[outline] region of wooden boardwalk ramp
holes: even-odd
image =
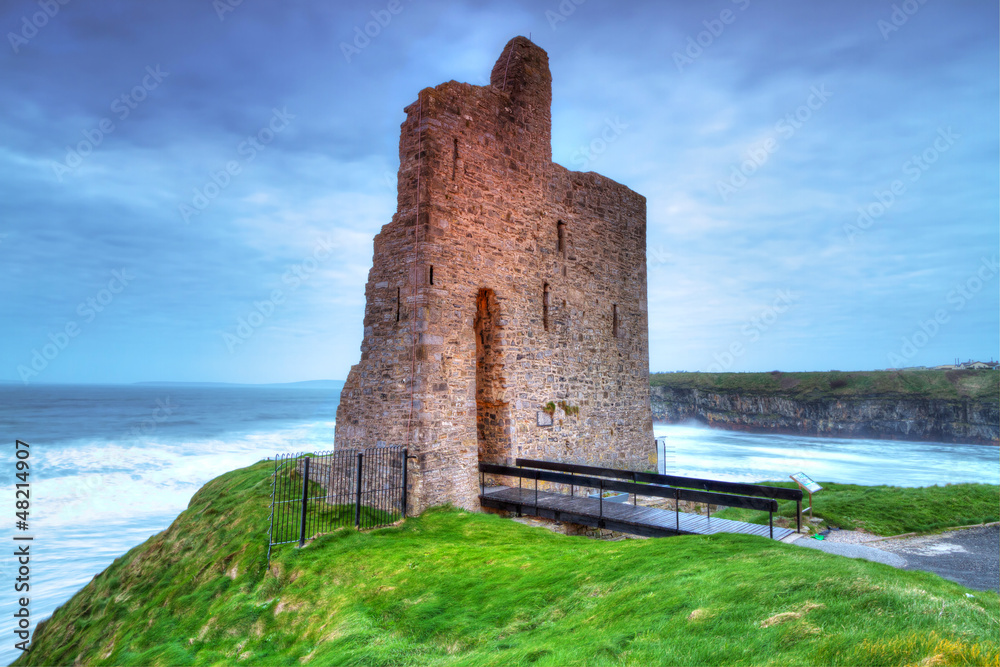
[[[798,490],[660,475],[552,462],[517,459],[518,467],[481,463],[481,506],[649,537],[691,534],[736,533],[756,535],[781,540],[797,531],[773,525],[773,512],[777,510],[777,499],[796,500],[800,509],[802,493]],[[584,489],[594,490],[601,497],[606,490],[648,497],[673,499],[675,507],[680,500],[716,505],[741,507],[770,512],[771,525],[761,525],[635,504],[608,501],[586,495]],[[485,486],[485,475],[516,478],[520,486]],[[539,481],[568,488],[568,493],[538,489]]]

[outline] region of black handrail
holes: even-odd
[[[615,478],[661,485],[724,493],[732,493],[740,495],[788,500],[802,501],[803,495],[801,489],[791,489],[762,485],[676,476],[582,465],[518,458],[514,464],[520,467]],[[648,493],[642,495],[654,495]]]
[[[681,500],[772,512],[777,511],[777,501],[772,498],[764,498],[732,494],[725,494],[682,488],[604,479],[596,476],[574,475],[533,468],[521,468],[480,462],[479,469],[481,473],[513,477],[521,479],[526,479],[586,487]]]

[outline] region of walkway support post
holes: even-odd
[[[310,458],[305,456],[304,463],[303,480],[301,502],[300,532],[299,545],[300,548],[304,546],[307,520],[307,500]]]
[[[535,483],[534,496],[534,509],[537,516],[538,502],[538,471],[535,471],[534,479]]]
[[[518,498],[519,502],[518,509],[518,517],[521,517],[522,514],[521,509],[521,503],[523,503],[522,490],[522,479],[519,475],[518,480]],[[517,466],[520,471],[521,466]]]
[[[675,500],[675,527],[679,532],[679,494],[680,496],[679,490],[675,488],[674,490]]]

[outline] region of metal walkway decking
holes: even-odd
[[[511,511],[544,518],[652,537],[692,534],[738,533],[769,537],[769,526],[616,502],[603,502],[594,498],[539,491],[527,488],[493,487],[479,496],[482,506]],[[775,526],[773,530],[773,539],[780,540],[796,532],[790,529]]]
[[[483,506],[645,536],[664,536],[686,534],[738,533],[769,537],[780,540],[797,532],[787,528],[773,526],[774,515],[778,510],[778,500],[796,502],[796,526],[800,527],[802,491],[773,486],[676,476],[600,467],[589,465],[517,458],[514,466],[480,462],[480,501]],[[767,512],[770,518],[767,526],[696,514],[683,513],[678,510],[681,501],[700,504],[742,508]],[[640,497],[673,499],[675,511],[638,505],[634,502]],[[632,495],[633,505],[604,501],[605,490]],[[579,495],[573,492],[577,489],[591,489],[596,493]],[[496,486],[486,487],[486,475],[490,475]],[[509,485],[508,479],[517,479],[517,489]],[[539,490],[539,482],[548,485],[550,490]],[[568,487],[570,494],[553,492]],[[524,479],[532,483],[533,488],[525,488]]]

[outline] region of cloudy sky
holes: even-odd
[[[998,10],[995,1],[925,0],[615,2],[599,0],[460,2],[413,0],[352,2],[225,0],[154,1],[11,0],[0,4],[0,82],[0,382],[129,382],[155,380],[269,382],[344,378],[359,356],[366,275],[372,260],[372,238],[394,213],[399,125],[419,89],[453,79],[483,85],[505,42],[522,33],[548,51],[553,77],[553,156],[570,169],[598,171],[647,196],[651,370],[855,370],[997,358],[1000,300],[998,285]]]

